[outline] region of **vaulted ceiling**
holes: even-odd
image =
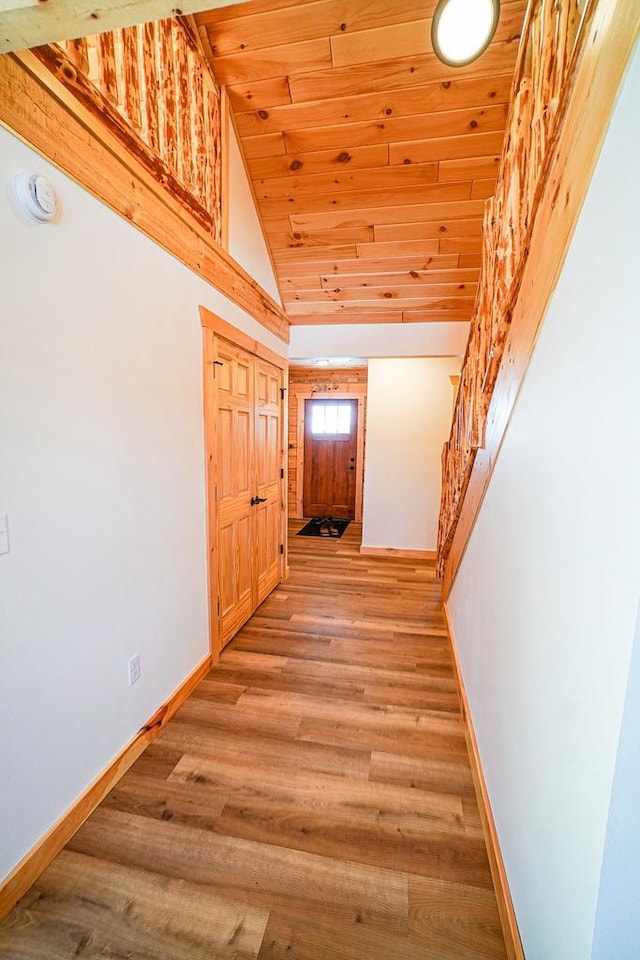
[[[480,267],[481,220],[485,198],[493,193],[520,33],[526,5],[525,0],[503,3],[497,33],[485,54],[470,67],[452,68],[439,63],[432,50],[430,32],[435,0],[252,0],[196,15],[197,26],[218,82],[228,90],[230,105],[253,186],[287,314],[292,324],[470,320]]]

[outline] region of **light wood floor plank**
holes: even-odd
[[[291,578],[274,592],[223,652],[221,660],[0,927],[0,960],[205,960],[504,960],[505,954],[469,764],[434,563],[426,561],[359,556],[360,526],[351,523],[342,539],[328,542],[292,537],[290,549]],[[303,523],[291,521],[292,534]]]

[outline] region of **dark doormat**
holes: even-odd
[[[335,539],[341,537],[351,521],[347,519],[314,518],[296,533],[296,536],[317,537],[321,537],[324,539]]]

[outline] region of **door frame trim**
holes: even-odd
[[[202,327],[222,337],[237,346],[269,362],[287,372],[289,367],[288,359],[272,350],[212,312],[203,306],[199,306],[199,310]]]
[[[209,640],[210,644],[212,663],[218,662],[221,653],[220,638],[220,615],[218,611],[217,542],[217,512],[215,494],[217,466],[215,445],[212,441],[215,431],[213,372],[213,337],[218,336],[253,355],[270,363],[282,370],[285,396],[288,388],[288,359],[278,354],[201,305],[199,311],[201,320],[203,340],[203,392],[206,513]],[[280,461],[283,474],[280,484],[281,535],[284,551],[280,559],[280,583],[289,576],[287,537],[287,467],[288,405],[283,396],[280,400],[281,430]]]
[[[362,522],[364,465],[365,413],[367,384],[353,384],[341,389],[333,389],[325,394],[320,392],[312,386],[307,389],[296,389],[297,407],[297,432],[296,436],[297,460],[295,502],[296,502],[296,518],[303,518],[304,466],[305,401],[311,399],[357,400],[358,406],[356,446],[356,479],[355,522]]]

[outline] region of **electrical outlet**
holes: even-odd
[[[128,663],[128,680],[129,686],[131,686],[140,679],[141,672],[140,659],[140,655],[137,654],[131,658]]]

